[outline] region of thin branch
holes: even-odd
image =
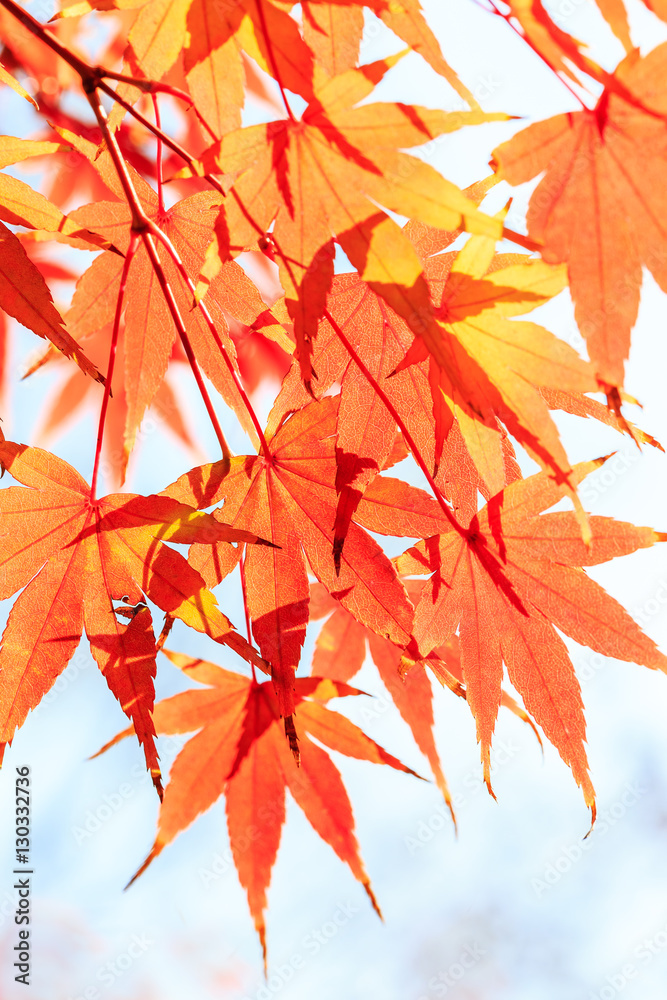
[[[158,212],[161,220],[165,212],[163,189],[163,145],[162,140],[159,136],[157,139],[156,158],[157,191],[158,197]],[[156,94],[152,93],[152,98],[154,109],[156,124],[157,128],[161,128],[161,123],[158,100]]]
[[[253,640],[252,638],[251,623],[247,600],[247,590],[245,572],[245,549],[239,563],[245,618],[248,642],[252,645]],[[255,664],[251,661],[253,680],[256,684],[257,680]]]
[[[68,63],[82,79],[91,75],[91,67],[62,44],[52,31],[46,28],[29,13],[12,0],[0,0],[0,4],[22,23],[27,29]]]
[[[232,457],[232,453],[228,445],[221,427],[190,342],[185,323],[182,317],[174,296],[173,291],[167,279],[155,246],[153,232],[149,232],[145,229],[141,235],[150,260],[171,314],[213,428],[221,448],[223,458],[228,459]]]
[[[147,217],[137,195],[115,136],[109,127],[106,112],[101,103],[97,91],[87,92],[87,98],[96,116],[132,213],[132,232],[141,235],[152,265],[178,332],[200,393],[218,440],[224,458],[230,458],[232,454],[220,425],[189,340],[187,331],[155,247],[152,234],[160,229]]]
[[[488,12],[494,14],[503,19],[515,34],[524,41],[539,59],[547,66],[560,82],[569,92],[579,104],[583,110],[589,110],[582,99],[568,82],[543,54],[539,50],[525,34],[520,31],[514,22],[511,13],[505,13],[499,8],[494,0],[489,0],[491,8]]]
[[[197,160],[182,146],[148,119],[127,101],[115,92],[116,91],[101,79],[95,86],[113,99],[157,138],[161,139],[164,144],[183,159],[193,172],[198,175]],[[217,190],[225,194],[223,187],[217,180],[209,175],[204,175],[206,180]],[[202,122],[215,140],[219,139],[207,124]],[[0,0],[0,6],[6,2],[6,0]]]
[[[153,96],[161,93],[171,96],[188,104],[187,111],[193,111],[200,123],[214,140],[219,138],[204,117],[193,101],[192,96],[179,88],[163,83],[146,79],[141,79],[118,73],[113,72],[99,65],[93,68],[101,80],[110,79],[116,82],[125,83]],[[109,94],[114,92],[105,91]]]
[[[240,379],[232,360],[221,339],[214,321],[204,301],[197,296],[195,284],[187,272],[178,252],[170,240],[162,230],[149,220],[149,227],[154,236],[160,240],[171,257],[179,273],[191,292],[194,300],[202,315],[208,327],[246,409],[256,431],[264,456],[268,461],[272,461],[272,454],[268,445],[260,422]]]
[[[95,89],[86,92],[86,96],[100,127],[120,182],[128,202],[132,215],[132,231],[140,232],[145,229],[148,221],[135,189],[124,159],[114,133],[110,129],[106,112]],[[0,0],[1,4],[7,0]]]
[[[91,502],[95,504],[99,467],[105,426],[117,350],[121,319],[128,276],[130,267],[139,243],[139,234],[132,231],[129,246],[122,269],[114,319],[110,348],[108,366],[98,427],[94,465],[91,483]]]

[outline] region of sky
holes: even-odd
[[[125,723],[82,646],[54,689],[18,732],[0,774],[0,815],[13,817],[14,768],[28,765],[32,776],[34,980],[29,992],[14,983],[9,956],[16,941],[13,886],[14,831],[9,820],[0,825],[0,995],[8,1000],[29,995],[32,1000],[215,1000],[359,1000],[373,995],[388,1000],[551,1000],[555,996],[576,1000],[663,1000],[667,981],[667,770],[667,679],[644,668],[603,658],[568,641],[587,707],[589,760],[598,796],[598,823],[588,838],[589,816],[577,787],[553,747],[541,749],[530,727],[501,711],[494,740],[494,802],[483,789],[473,721],[464,703],[441,690],[435,692],[437,743],[458,810],[457,837],[435,785],[333,754],[352,799],[362,854],[385,918],[380,922],[359,885],[291,802],[268,900],[269,975],[263,978],[260,949],[229,852],[222,800],[175,840],[127,892],[122,890],[153,843],[158,802],[143,769],[139,748],[129,739],[95,760],[88,759]],[[575,108],[573,98],[506,27],[470,0],[423,4],[443,47],[485,109],[520,116],[520,120],[477,128],[423,148],[421,154],[457,183],[467,184],[488,174],[488,151],[530,121]],[[643,452],[608,429],[562,415],[557,418],[572,460],[617,452],[587,483],[584,498],[589,511],[667,530],[667,461],[651,448]],[[667,365],[664,296],[646,275],[626,385],[644,406],[629,416],[660,440],[667,441],[663,378]],[[667,559],[658,545],[589,572],[635,616],[647,633],[667,651]],[[375,695],[370,706],[351,698],[336,705],[388,750],[422,774],[428,768],[368,663],[354,683]],[[2,428],[15,440],[32,442],[52,375],[18,381],[36,340],[24,331],[11,358],[13,412]],[[189,456],[154,423],[146,425],[129,487],[152,493],[182,474]],[[382,82],[377,98],[458,108],[448,86],[411,53]],[[611,69],[622,52],[587,0],[558,0],[551,5],[569,31],[591,43],[595,57]],[[49,446],[86,475],[92,462],[90,423],[82,422]],[[569,302],[565,296],[541,310],[540,321],[582,350]],[[666,29],[637,3],[630,9],[637,39],[646,51],[667,37]],[[170,645],[237,669],[230,656],[176,626]],[[179,386],[206,456],[216,452],[192,385],[179,374]],[[400,43],[370,16],[362,56],[368,62],[400,47]],[[157,678],[159,698],[186,687],[178,671],[163,659]],[[5,89],[0,94],[4,132],[19,128],[25,112]],[[515,191],[508,224],[523,230],[529,187]],[[237,589],[221,587],[220,603],[235,623],[243,621]],[[184,741],[160,739],[161,759],[166,770]],[[238,453],[248,446],[228,419],[230,445]],[[315,632],[309,632],[303,663],[307,666]],[[510,192],[494,192],[497,209]],[[268,393],[257,404],[267,413]]]

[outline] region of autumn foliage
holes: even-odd
[[[666,539],[658,531],[586,513],[578,486],[605,458],[571,464],[552,413],[602,421],[640,446],[662,447],[627,419],[623,382],[645,265],[667,292],[667,43],[643,56],[634,48],[623,4],[598,0],[599,11],[627,52],[613,73],[601,68],[536,0],[488,0],[488,14],[506,21],[562,81],[580,108],[522,128],[488,154],[493,172],[462,190],[412,151],[447,134],[511,118],[484,111],[443,53],[416,0],[304,0],[298,7],[285,0],[81,0],[65,7],[45,26],[11,0],[0,0],[1,82],[40,111],[42,127],[34,136],[0,138],[0,308],[47,343],[28,374],[50,365],[60,380],[42,422],[52,436],[93,402],[100,423],[89,439],[95,465],[90,486],[72,466],[39,447],[2,440],[0,459],[8,485],[0,491],[0,597],[14,597],[0,649],[0,754],[67,665],[84,634],[105,682],[129,720],[122,737],[137,738],[161,801],[156,840],[137,875],[215,800],[224,795],[231,848],[264,950],[266,895],[284,824],[286,789],[378,906],[357,845],[351,804],[328,749],[414,774],[331,705],[335,698],[366,696],[350,684],[368,653],[452,808],[434,737],[431,680],[467,702],[474,717],[484,778],[491,793],[490,752],[498,711],[504,705],[554,743],[595,817],[581,692],[562,634],[600,653],[665,672],[667,658],[585,569]],[[219,445],[219,453],[146,496],[123,491],[129,461],[150,407],[196,456],[196,438],[168,376],[189,365]],[[376,100],[373,92],[410,50],[449,83],[452,106],[442,109]],[[569,291],[588,357],[531,318],[532,310]],[[537,178],[523,235],[505,226],[506,209],[485,210],[489,193]],[[379,20],[403,42],[403,51],[369,63],[359,61],[363,27]],[[219,606],[214,589],[233,572],[242,590],[248,630],[238,631]],[[156,704],[154,683],[161,651],[193,687]],[[208,637],[211,661],[169,648],[175,620]],[[163,786],[156,737],[191,733]],[[248,435],[250,454],[232,455],[218,417],[226,409]],[[39,191],[5,169],[33,158],[43,174]],[[279,384],[265,427],[255,414],[255,392]],[[322,621],[311,666],[301,656],[309,621]],[[89,24],[104,41],[98,66],[84,56]],[[77,280],[70,302],[56,308],[49,284]],[[94,254],[89,267],[72,272],[62,246]],[[389,559],[378,538],[402,539],[402,554]],[[246,99],[264,120],[244,125]],[[643,0],[657,17],[667,17],[664,2]]]

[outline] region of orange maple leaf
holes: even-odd
[[[432,704],[432,690],[423,664],[417,664],[403,681],[399,673],[402,650],[387,640],[373,633],[355,619],[319,583],[311,586],[310,603],[310,616],[313,621],[330,614],[317,636],[312,662],[312,674],[317,677],[326,677],[336,681],[347,682],[361,669],[365,658],[367,642],[374,663],[384,684],[402,717],[409,726],[418,747],[428,760],[435,779],[454,817],[451,795],[442,769],[433,734],[434,718]],[[408,593],[416,581],[406,581]],[[439,650],[431,658],[439,659],[443,650]]]
[[[0,491],[0,537],[4,540],[0,560],[0,598],[7,598],[24,588],[11,609],[0,648],[0,758],[30,710],[34,709],[70,660],[85,629],[91,650],[111,690],[133,722],[158,789],[160,780],[151,714],[154,698],[155,646],[149,609],[140,607],[147,598],[170,615],[224,643],[265,670],[265,665],[222,613],[198,573],[166,541],[188,544],[203,538],[256,542],[257,536],[227,526],[202,513],[164,497],[117,494],[92,502],[89,486],[70,465],[43,450],[3,441],[0,445],[0,465],[25,487],[9,487]],[[117,619],[115,603],[121,601],[140,611],[127,625]]]
[[[173,764],[160,812],[157,837],[149,854],[132,879],[130,885],[180,832],[224,793],[231,849],[241,882],[245,889],[266,962],[266,935],[264,915],[267,891],[285,820],[285,789],[289,790],[319,836],[330,845],[364,887],[376,911],[381,915],[358,849],[351,806],[339,772],[328,755],[306,733],[330,749],[358,759],[387,765],[419,778],[417,774],[387,752],[344,716],[324,706],[333,697],[365,695],[362,691],[329,678],[308,677],[296,679],[295,696],[302,732],[300,736],[301,760],[299,768],[289,752],[281,731],[279,707],[270,683],[259,683],[211,663],[164,649],[168,658],[191,678],[209,687],[181,693],[157,703],[153,718],[159,735],[200,731],[186,743]],[[134,731],[129,727],[104,746],[101,753]]]
[[[39,336],[50,341],[59,352],[74,359],[83,373],[98,381],[104,381],[95,366],[90,362],[79,345],[67,331],[63,320],[55,306],[49,289],[40,270],[28,256],[19,238],[0,222],[0,308]]]
[[[542,390],[557,389],[584,400],[583,391],[599,389],[592,368],[569,346],[535,323],[513,321],[563,289],[564,272],[525,255],[494,254],[493,240],[474,236],[459,254],[441,252],[457,234],[409,223],[405,231],[421,255],[435,313],[441,317],[437,338],[413,337],[407,325],[357,274],[336,275],[326,302],[330,320],[322,322],[312,360],[318,375],[310,388],[318,397],[340,380],[341,390],[336,446],[338,503],[334,543],[335,556],[339,559],[348,526],[362,495],[384,464],[394,441],[395,420],[339,338],[335,323],[349,340],[370,373],[405,420],[428,465],[438,473],[448,435],[460,434],[487,497],[507,484],[504,454],[507,436],[499,421],[556,480],[568,483],[572,470]],[[272,433],[286,413],[305,405],[308,399],[296,362],[283,383],[267,422]],[[449,476],[451,461],[442,472]]]
[[[164,491],[165,495],[197,507],[206,507],[224,500],[223,512],[213,513],[237,528],[253,531],[275,543],[275,549],[250,547],[245,560],[248,607],[255,637],[264,658],[270,662],[281,714],[289,720],[294,709],[293,684],[308,621],[309,587],[307,573],[308,567],[360,622],[404,648],[411,645],[412,607],[388,557],[366,531],[352,523],[338,573],[332,555],[333,530],[337,508],[334,444],[338,399],[329,397],[305,408],[286,421],[271,441],[268,455],[242,456],[189,471]],[[228,554],[210,546],[194,546],[196,563],[210,583],[216,582],[232,568]],[[430,526],[443,523],[432,517]]]
[[[124,465],[129,457],[141,420],[162,384],[176,337],[174,321],[147,252],[142,245],[133,259],[129,271],[124,319],[125,366],[124,385],[127,413],[124,437]],[[177,250],[189,275],[195,278],[203,260],[210,230],[218,213],[218,196],[204,192],[187,197],[162,214],[156,193],[138,176],[135,181],[148,215],[158,222]],[[200,366],[247,429],[251,429],[247,414],[220,350],[199,310],[192,308],[192,295],[170,259],[163,253],[162,266],[186,326],[188,336]],[[124,259],[108,253],[97,258],[79,280],[68,317],[70,327],[82,341],[113,321]],[[227,261],[209,288],[206,301],[222,346],[234,364],[236,357],[227,319],[230,315],[250,326],[261,316],[270,314],[256,287],[235,261]],[[126,202],[109,202],[91,204],[74,211],[71,217],[114,240],[123,251],[127,248],[132,215]]]
[[[458,635],[452,635],[445,644],[432,650],[426,659],[415,664],[406,672],[401,661],[403,651],[387,640],[376,635],[359,623],[318,583],[311,586],[310,617],[315,620],[330,614],[320,631],[315,644],[312,665],[312,675],[347,682],[360,670],[364,662],[367,644],[373,661],[384,684],[401,716],[410,728],[416,744],[428,760],[437,784],[447,802],[455,825],[456,819],[448,785],[442,769],[433,733],[434,720],[431,687],[425,667],[429,667],[440,683],[461,697],[466,697],[465,683],[461,667]],[[500,702],[533,728],[539,741],[539,735],[528,715],[504,689]],[[404,583],[411,600],[417,605],[425,584],[424,580],[404,579]]]
[[[664,122],[667,104],[662,83],[667,69],[667,44],[662,44],[642,59],[636,50],[617,67],[613,78],[634,103],[606,87],[595,108],[560,115],[529,127],[493,152],[501,177],[516,185],[545,172],[531,198],[527,217],[530,236],[543,245],[542,256],[549,262],[567,262],[576,319],[600,378],[611,387],[622,386],[624,365],[639,304],[643,265],[647,266],[662,289],[667,291],[667,238],[663,222],[667,208],[667,198],[663,181],[667,155]]]
[[[460,190],[425,162],[401,151],[471,124],[507,119],[506,115],[476,111],[449,113],[422,107],[385,103],[361,104],[401,55],[348,71],[334,78],[315,72],[314,96],[302,115],[230,132],[200,156],[200,172],[225,174],[236,180],[217,224],[217,247],[252,245],[276,220],[271,234],[290,316],[293,321],[304,381],[311,379],[310,353],[333,274],[333,235],[365,280],[411,325],[421,330],[437,327],[420,261],[398,225],[378,206],[443,227],[462,227],[500,237],[503,225],[480,212]],[[213,264],[219,251],[214,247]]]
[[[466,697],[476,719],[486,782],[490,789],[490,743],[500,702],[503,661],[530,714],[571,768],[588,804],[594,809],[594,795],[584,748],[585,730],[580,689],[565,645],[553,627],[602,654],[667,671],[667,659],[614,599],[581,569],[648,546],[667,537],[652,530],[602,517],[590,517],[591,545],[585,546],[573,512],[542,513],[560,500],[564,492],[545,474],[516,481],[495,496],[478,514],[471,511],[464,535],[452,530],[418,543],[396,561],[401,573],[432,574],[416,608],[414,634],[423,656],[449,639],[458,629]],[[601,460],[574,466],[577,482],[602,464]]]

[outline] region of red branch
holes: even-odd
[[[124,298],[130,266],[139,244],[139,234],[133,231],[131,234],[129,247],[125,258],[121,275],[113,326],[109,357],[108,369],[106,377],[98,427],[94,467],[91,482],[91,502],[95,504],[100,459],[109,400],[111,395],[112,378],[114,370]]]

